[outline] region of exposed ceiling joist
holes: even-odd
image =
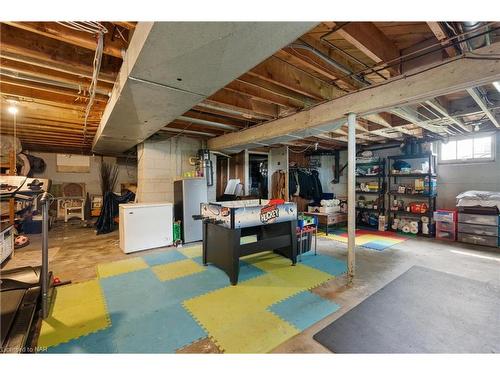
[[[418,117],[418,113],[411,111],[411,108],[407,107],[398,107],[393,109],[389,112],[409,122],[430,132],[440,135],[446,132],[445,128],[438,127],[433,125],[429,124],[427,120],[423,120]]]
[[[489,83],[500,79],[500,64],[499,60],[457,57],[449,59],[442,63],[421,67],[410,75],[397,77],[379,85],[375,85],[316,106],[287,117],[273,121],[238,132],[221,136],[208,141],[209,148],[217,150],[282,136],[302,129],[313,128],[343,118],[350,112],[363,116],[368,114],[384,112],[396,107],[422,102],[429,99],[465,89],[471,87]],[[500,43],[496,43],[476,50],[474,54],[485,55],[500,55]]]
[[[3,71],[7,71],[13,74],[25,74],[23,75],[39,78],[46,79],[68,84],[79,85],[83,88],[88,88],[90,84],[90,78],[83,77],[79,75],[64,72],[23,62],[1,58],[0,61],[0,67]],[[111,83],[100,81],[99,80],[96,87],[101,90],[105,90],[106,92],[110,92],[113,86]]]
[[[371,22],[350,22],[336,32],[376,63],[391,62],[397,61],[399,59],[400,55],[398,48],[386,35]],[[388,67],[388,70],[394,74],[399,74],[399,69],[398,65]]]
[[[493,115],[487,106],[485,102],[477,90],[478,89],[472,88],[467,88],[466,90],[469,94],[474,100],[484,113],[494,125],[498,128],[500,128],[500,125],[498,121]]]
[[[95,52],[97,45],[97,38],[90,33],[74,30],[54,22],[4,22],[8,25],[40,35],[91,50]],[[127,43],[121,38],[114,38],[110,33],[114,31],[109,29],[109,33],[105,35],[104,42],[103,53],[109,55],[116,57],[121,59],[127,47]]]
[[[441,114],[443,116],[448,119],[456,125],[463,130],[470,133],[470,129],[466,127],[464,123],[458,119],[450,115],[446,109],[436,100],[434,99],[430,99],[432,100],[427,100],[425,103]]]
[[[345,93],[330,84],[317,78],[274,56],[257,66],[248,72],[249,74],[279,85],[296,92],[316,100],[322,100],[335,98]]]
[[[62,44],[56,40],[40,36],[34,38],[32,33],[24,30],[17,29],[3,23],[0,25],[1,45],[1,56],[12,60],[21,61],[52,69],[59,70],[75,74],[80,74],[88,77],[92,77],[92,62],[94,58],[94,54],[92,51],[84,50],[72,45],[66,45]],[[108,82],[114,83],[116,76],[110,63],[103,62],[99,78]],[[109,56],[117,65],[119,60]]]
[[[441,25],[440,22],[427,22],[427,24],[435,36],[437,40],[441,42],[442,45],[446,45],[447,43],[448,38],[447,34],[444,29]],[[445,50],[449,57],[453,57],[457,55],[457,52],[453,46],[446,46]]]

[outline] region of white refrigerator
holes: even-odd
[[[124,253],[127,253],[161,247],[168,246],[173,244],[173,203],[140,203],[138,204],[123,204],[119,205],[119,219],[120,247]]]

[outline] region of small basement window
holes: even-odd
[[[495,134],[478,134],[470,137],[451,139],[446,143],[442,142],[440,145],[439,160],[440,163],[449,163],[478,162],[495,161]]]

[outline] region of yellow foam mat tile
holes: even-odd
[[[266,254],[261,258],[254,257],[249,263],[267,270],[267,274],[242,282],[237,285],[224,288],[184,301],[184,306],[221,346],[226,352],[265,352],[270,350],[298,332],[294,327],[265,310],[270,306],[302,291],[310,289],[331,279],[331,275],[304,265],[291,266],[289,260],[282,261],[273,254]]]
[[[373,238],[371,237],[367,237],[364,235],[362,235],[355,238],[355,244],[359,246],[363,245],[369,242],[380,239],[380,237]],[[327,235],[322,235],[322,237],[335,240],[340,242],[347,243],[349,238],[345,237],[336,235],[331,235],[325,236]]]
[[[287,322],[267,311],[263,311],[257,314],[246,314],[239,316],[240,319],[232,321],[227,324],[214,327],[210,331],[214,333],[214,339],[219,346],[227,353],[267,353],[286,340],[301,332]]]
[[[205,271],[205,267],[197,263],[191,259],[183,259],[185,260],[154,266],[153,265],[152,270],[158,278],[159,280],[164,281],[171,280],[182,277],[194,274],[200,272]]]
[[[194,245],[196,246],[191,246],[187,247],[179,248],[176,250],[178,251],[184,255],[189,258],[194,258],[200,256],[202,256],[202,246],[200,245]]]
[[[100,278],[104,278],[119,275],[125,273],[141,270],[149,267],[147,263],[143,259],[138,257],[127,259],[106,263],[98,264],[97,269],[97,273]]]
[[[54,346],[105,328],[110,326],[110,321],[107,311],[102,290],[98,280],[93,280],[80,283],[59,287],[55,290],[55,297],[49,317],[43,321],[38,342],[38,346],[45,347]]]
[[[259,268],[264,271],[269,272],[280,269],[286,269],[292,265],[291,260],[284,257],[278,254],[270,252],[259,254],[257,256],[243,257],[242,259],[246,262],[254,266]]]

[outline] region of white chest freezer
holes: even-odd
[[[119,205],[119,221],[120,247],[124,253],[128,253],[143,250],[172,245],[173,243],[173,204],[169,203],[140,203],[136,204],[123,204]]]

